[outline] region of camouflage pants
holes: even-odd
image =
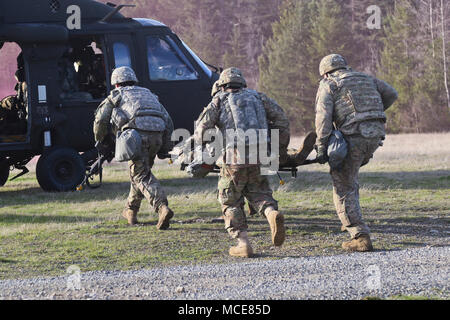
[[[141,160],[129,162],[129,169],[131,182],[131,186],[127,204],[127,208],[138,212],[144,197],[146,198],[155,211],[158,211],[159,207],[168,204],[167,198],[159,182],[153,174],[152,175],[151,168],[153,167],[155,158],[162,146],[162,133],[155,132],[153,133],[141,133],[142,140],[143,156]]]
[[[260,166],[255,166],[244,167],[222,166],[218,186],[218,199],[222,206],[222,211],[225,222],[225,228],[232,238],[238,238],[240,232],[246,231],[248,228],[245,212],[244,214],[245,197],[253,208],[261,214],[264,214],[265,209],[271,206],[277,209],[278,205],[277,201],[273,198],[267,177],[261,175]]]
[[[339,170],[331,170],[331,174],[334,188],[333,196],[336,209],[342,224],[350,234],[353,239],[361,235],[367,235],[371,232],[363,220],[359,200],[359,191],[358,176],[361,166],[368,163],[379,146],[381,139],[379,138],[368,139],[361,137],[345,137],[349,144],[349,152],[344,162],[343,167]]]

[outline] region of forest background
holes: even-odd
[[[122,11],[126,16],[152,18],[167,24],[207,63],[224,68],[234,66],[242,69],[250,87],[266,93],[277,101],[289,115],[293,132],[301,134],[314,128],[315,98],[319,81],[318,66],[321,59],[332,52],[344,55],[353,69],[366,72],[388,82],[399,91],[399,100],[388,111],[387,129],[391,133],[414,133],[450,131],[449,58],[450,2],[445,0],[255,0],[134,0],[126,3],[136,4],[136,8],[127,8]],[[0,94],[10,93],[14,83],[15,62],[17,47],[6,45],[0,52]]]

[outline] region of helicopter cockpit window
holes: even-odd
[[[170,37],[162,38],[155,36],[150,36],[147,38],[148,60],[150,79],[153,81],[173,81],[192,80],[196,80],[200,77],[187,58],[183,53],[176,45]]]
[[[3,67],[0,77],[0,143],[24,142],[26,138],[28,118],[28,94],[24,58],[20,47],[15,43],[6,43],[0,52],[0,63]]]
[[[114,56],[115,60],[115,68],[123,67],[124,66],[128,67],[132,67],[130,49],[125,43],[117,42],[113,45]]]

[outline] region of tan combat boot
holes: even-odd
[[[173,211],[166,205],[164,205],[160,207],[158,211],[159,215],[159,220],[157,225],[157,229],[160,230],[165,230],[169,229],[170,225],[170,219],[172,219],[174,215]]]
[[[253,250],[249,242],[247,232],[240,232],[238,239],[237,237],[238,243],[238,245],[230,248],[229,252],[230,256],[236,257],[249,258],[253,256]]]
[[[346,227],[342,225],[340,230],[342,231],[340,232],[346,232],[347,230],[347,228]]]
[[[373,251],[373,246],[369,235],[362,235],[358,237],[358,238],[347,241],[342,244],[342,248],[347,251],[354,252],[366,252]]]
[[[297,167],[303,164],[314,149],[314,147],[316,142],[317,136],[315,132],[311,132],[307,134],[301,146],[297,150],[293,149],[289,149],[287,153],[287,157],[282,161],[280,157],[281,164],[280,162],[280,167],[285,168],[292,168]]]
[[[128,220],[128,224],[133,226],[134,225],[138,224],[137,217],[137,212],[133,210],[129,209],[126,209],[122,212],[122,216],[126,219]]]
[[[314,147],[316,143],[317,138],[317,134],[314,132],[309,132],[305,138],[302,145],[295,156],[295,162],[297,166],[303,164],[314,149]]]
[[[275,246],[280,246],[284,243],[285,239],[284,215],[277,211],[272,208],[267,208],[265,213],[270,226],[272,237],[272,241]]]

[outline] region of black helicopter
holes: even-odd
[[[85,177],[87,168],[97,159],[98,154],[95,148],[92,127],[95,111],[99,104],[111,92],[110,76],[115,67],[130,66],[136,71],[141,86],[146,87],[159,96],[160,100],[172,116],[176,128],[184,128],[192,131],[195,118],[209,101],[212,86],[218,78],[220,70],[203,62],[170,28],[155,20],[125,17],[119,11],[128,5],[103,4],[92,0],[25,0],[5,1],[0,2],[0,53],[5,42],[17,43],[21,50],[18,60],[18,86],[25,89],[23,94],[12,98],[24,108],[22,113],[24,126],[21,131],[8,131],[8,125],[0,123],[0,187],[7,182],[11,169],[23,170],[20,176],[28,172],[26,165],[36,156],[40,156],[36,170],[37,181],[45,191],[66,191],[75,190]]]

